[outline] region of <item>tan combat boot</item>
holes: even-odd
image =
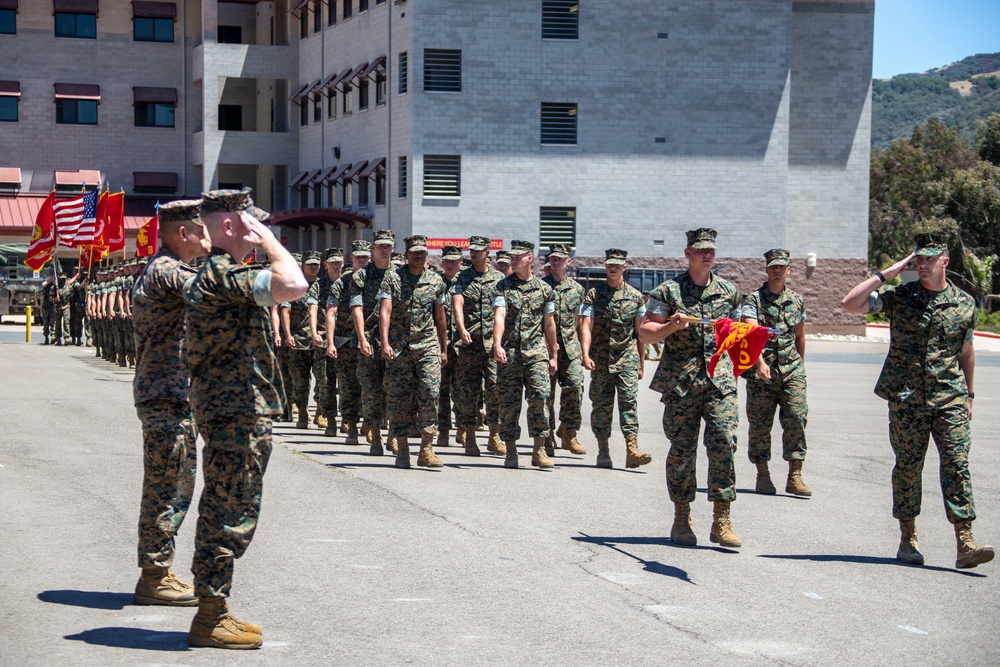
[[[786,485],[786,492],[798,496],[808,497],[812,494],[811,489],[804,484],[801,474],[803,461],[794,459],[789,461],[789,468],[788,479]]]
[[[297,406],[297,419],[296,428],[301,429],[308,429],[309,423],[309,413],[307,404],[301,404]]]
[[[915,525],[915,519],[899,519],[901,535],[900,544],[896,556],[897,560],[907,564],[916,565],[924,565],[924,556],[920,553]]]
[[[346,426],[346,432],[345,445],[359,445],[360,441],[358,427],[356,422],[343,422],[342,431]]]
[[[325,426],[324,436],[329,437],[335,437],[338,431],[337,427],[336,418],[330,418]]]
[[[431,468],[439,468],[443,467],[443,462],[437,457],[432,448],[433,435],[424,433],[421,438],[421,444],[417,464],[419,466]]]
[[[370,444],[370,455],[378,456],[382,456],[384,452],[382,441],[381,431],[378,427],[370,426],[368,428],[368,437]]]
[[[194,606],[198,604],[198,599],[194,594],[193,586],[178,579],[169,567],[147,566],[142,568],[142,572],[135,589],[133,603],[137,605]]]
[[[609,442],[607,439],[602,439],[598,438],[598,453],[596,463],[596,467],[601,468],[613,468],[613,463],[610,455]]]
[[[988,545],[978,546],[974,540],[972,530],[972,521],[964,521],[955,524],[955,531],[957,543],[957,553],[956,568],[962,569],[975,567],[993,560],[995,554],[992,546]]]
[[[450,443],[449,435],[450,429],[439,429],[436,444],[439,448],[444,447],[448,447]]]
[[[766,495],[776,495],[776,489],[770,477],[767,461],[756,464],[757,473],[756,484],[756,493]]]
[[[626,464],[626,468],[636,468],[650,463],[652,459],[651,454],[638,450],[637,444],[637,434],[626,435],[626,445],[627,451]]]
[[[533,448],[531,461],[531,465],[543,470],[553,469],[554,465],[545,450],[546,448],[547,436],[533,437]]]
[[[459,427],[456,432],[456,443],[464,446],[466,441],[466,433],[468,429],[461,427]]]
[[[488,451],[496,455],[506,455],[506,448],[499,436],[499,425],[491,424],[489,427],[489,438],[487,446]]]
[[[482,455],[476,441],[476,431],[473,427],[466,430],[464,446],[464,455],[476,457]]]
[[[263,641],[259,626],[241,622],[229,613],[224,597],[200,598],[198,611],[192,622],[187,644],[192,647],[207,647],[229,649],[255,649],[260,647]],[[250,632],[256,628],[259,632]]]
[[[396,454],[398,450],[397,441],[398,438],[395,436],[387,436],[387,439],[385,441],[385,447],[387,451],[393,454]]]
[[[692,528],[690,509],[690,504],[686,502],[675,502],[675,515],[671,531],[671,540],[676,544],[684,546],[697,546],[697,538]]]
[[[326,417],[322,415],[317,412],[313,420],[313,423],[320,428],[327,428],[328,421]]]
[[[549,457],[555,457],[555,439],[550,430],[543,439],[544,450],[545,454]]]
[[[715,501],[714,505],[713,522],[710,534],[710,540],[723,546],[728,547],[742,547],[741,541],[732,530],[732,526],[730,516],[730,502],[726,501]]]
[[[518,468],[518,453],[516,445],[516,441],[505,441],[505,453],[504,468]]]
[[[575,455],[586,455],[586,450],[577,439],[577,432],[565,428],[561,428],[561,447],[569,451]]]
[[[398,468],[410,469],[411,465],[409,445],[407,437],[403,436],[398,436],[395,438],[397,448],[394,466]]]

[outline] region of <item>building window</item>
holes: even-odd
[[[576,207],[540,207],[539,238],[540,246],[544,247],[554,244],[567,244],[575,248],[576,232]]]
[[[313,206],[316,208],[322,208],[322,187],[320,184],[316,184],[313,189]]]
[[[353,183],[349,180],[345,180],[343,183],[343,207],[348,208],[352,207],[353,203]]]
[[[353,4],[353,0],[344,0],[343,11],[342,15],[344,20],[351,18],[352,14]]]
[[[308,36],[308,30],[309,24],[308,20],[309,16],[308,11],[308,4],[302,8],[302,12],[300,16],[300,39],[306,39]]]
[[[375,2],[376,6],[382,4],[384,4],[386,0],[375,0]]]
[[[242,44],[242,26],[219,25],[217,29],[217,41],[221,44]]]
[[[404,51],[399,53],[399,64],[398,68],[399,74],[399,94],[404,94],[408,92],[408,53]]]
[[[174,43],[174,19],[165,18],[135,17],[133,20],[133,35],[134,41],[141,42],[153,42]]]
[[[541,107],[541,145],[577,145],[577,103],[548,103],[542,102]]]
[[[0,96],[0,122],[18,122],[18,98],[11,96]]]
[[[175,108],[173,104],[161,103],[137,103],[134,107],[134,121],[135,127],[162,127],[171,128],[175,126]]]
[[[398,161],[398,198],[402,199],[408,197],[408,189],[407,156],[399,156]]]
[[[358,207],[364,209],[369,207],[369,178],[360,178],[358,184]]]
[[[16,34],[16,17],[17,11],[14,9],[0,9],[0,34]]]
[[[331,208],[337,207],[337,188],[335,182],[331,182],[327,185],[328,193],[328,200]]]
[[[542,38],[558,40],[577,40],[579,36],[579,0],[542,0]]]
[[[219,127],[219,131],[242,131],[242,105],[218,105]]]
[[[358,14],[362,13],[368,10],[368,0],[358,0]]]
[[[386,181],[384,172],[380,168],[375,175],[375,202],[376,206],[385,206],[385,191]]]
[[[322,12],[323,2],[316,2],[314,6],[313,31],[315,33],[321,32],[323,27],[322,20]]]
[[[93,100],[69,99],[56,99],[57,124],[65,124],[98,125],[98,102]]]
[[[366,78],[362,78],[358,86],[358,94],[359,100],[358,102],[359,110],[366,110],[369,106],[369,80]]]
[[[313,101],[313,122],[320,122],[322,119],[322,95],[317,94]]]
[[[309,121],[309,108],[306,100],[300,100],[299,106],[300,116],[300,126],[307,126]]]
[[[381,106],[386,103],[387,81],[384,76],[378,75],[376,79],[376,106]]]
[[[332,26],[336,25],[337,21],[337,0],[329,0],[328,7],[328,26]]]
[[[423,197],[428,198],[460,197],[461,155],[424,155]]]
[[[348,115],[352,113],[353,107],[353,100],[352,87],[348,85],[344,85],[342,92],[343,103],[342,106],[342,111],[343,115]]]
[[[329,119],[335,119],[337,114],[337,103],[336,94],[334,90],[330,90],[327,99],[327,115]]]
[[[424,92],[461,92],[461,50],[435,49],[424,49]]]
[[[75,38],[96,39],[96,14],[57,12],[55,14],[55,36],[65,38]]]

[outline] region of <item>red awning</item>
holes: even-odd
[[[0,227],[6,235],[24,234],[25,238],[30,236],[39,211],[46,200],[48,193],[22,194],[10,197],[0,197]],[[156,197],[138,197],[126,196],[124,204],[125,229],[132,233],[128,236],[134,237],[137,232],[155,213]]]
[[[133,87],[134,100],[134,104],[146,103],[177,104],[177,92],[175,88]]]
[[[306,208],[293,210],[272,212],[268,224],[273,225],[279,225],[290,228],[306,227],[314,225],[320,227],[331,226],[338,227],[342,225],[352,228],[361,227],[370,227],[373,221],[370,217],[354,212],[336,208]]]
[[[356,163],[350,171],[345,175],[344,180],[354,180],[363,169],[367,166],[368,162],[367,161],[363,161],[359,163]]]
[[[178,188],[178,176],[176,172],[133,172],[134,188],[155,188],[172,189],[176,191]]]
[[[53,8],[55,12],[94,14],[98,14],[98,0],[53,0]]]
[[[322,79],[321,79],[314,82],[310,85],[306,91],[303,96],[307,97],[312,95],[320,89],[322,84]]]
[[[338,75],[329,83],[325,85],[328,88],[333,88],[339,90],[339,88],[353,71],[354,70],[349,68]]]
[[[21,96],[19,82],[13,81],[0,81],[0,96],[17,97]]]
[[[385,163],[385,158],[380,158],[370,163],[369,163],[367,167],[362,171],[358,174],[359,178],[369,178],[378,168],[382,167]]]
[[[297,11],[308,4],[310,0],[298,0],[292,5],[291,5],[288,11],[290,13]]]
[[[177,13],[177,9],[175,4],[171,2],[163,2],[141,1],[136,0],[132,2],[133,14],[133,18],[167,18],[176,19]]]
[[[55,186],[81,186],[85,185],[95,186],[99,185],[101,181],[100,170],[54,170]]]
[[[18,0],[0,0],[0,9],[7,9],[18,10]]]
[[[101,100],[100,85],[78,84],[54,83],[55,99],[73,99],[94,100],[99,102]]]
[[[339,74],[335,72],[335,73],[331,75],[327,78],[323,80],[320,87],[325,90],[335,83],[339,76]]]
[[[380,66],[384,66],[386,60],[386,56],[380,56],[371,62],[368,66],[361,74],[362,77],[367,77],[373,72]]]
[[[323,170],[321,169],[317,169],[310,172],[307,178],[302,181],[301,186],[309,186],[314,184],[317,180]]]
[[[344,175],[352,166],[350,163],[346,163],[346,164],[336,167],[332,173],[328,175],[325,179],[327,183],[337,183],[342,179]]]
[[[355,68],[344,80],[345,83],[348,83],[353,80],[366,70],[368,63],[366,63]]]
[[[325,183],[329,182],[330,177],[337,171],[339,167],[335,166],[324,170],[320,177],[315,180],[315,183]]]
[[[301,173],[296,177],[289,183],[289,187],[296,187],[310,174],[309,170]]]
[[[15,184],[20,185],[22,181],[21,169],[17,167],[0,167],[0,184]]]
[[[299,99],[305,95],[306,91],[310,88],[311,84],[303,84],[293,95],[289,96],[288,101],[296,102]]]

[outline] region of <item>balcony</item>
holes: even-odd
[[[292,46],[263,46],[243,44],[227,44],[203,43],[193,49],[193,81],[204,80],[206,69],[212,77],[272,79],[288,79],[290,73],[297,73],[297,53]]]
[[[298,159],[298,151],[290,133],[286,132],[214,131],[200,131],[192,134],[192,160],[195,165],[206,165],[206,154],[211,165],[221,163],[243,165],[272,164],[295,164]]]

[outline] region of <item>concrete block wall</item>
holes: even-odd
[[[185,34],[189,50],[199,35],[200,1],[179,0],[173,44],[133,41],[132,10],[129,2],[101,2],[96,39],[55,38],[52,2],[20,2],[16,35],[0,35],[0,51],[3,55],[0,77],[21,82],[18,123],[0,123],[0,146],[4,147],[0,164],[22,167],[23,192],[46,192],[51,188],[55,169],[100,169],[111,188],[133,191],[132,171],[163,171],[179,173],[180,193],[199,191],[187,167],[190,148],[185,120],[201,113],[200,101],[185,80],[181,63],[185,61]],[[53,83],[99,84],[101,91],[97,125],[56,125]],[[135,128],[132,86],[176,88],[178,97],[174,128]]]

